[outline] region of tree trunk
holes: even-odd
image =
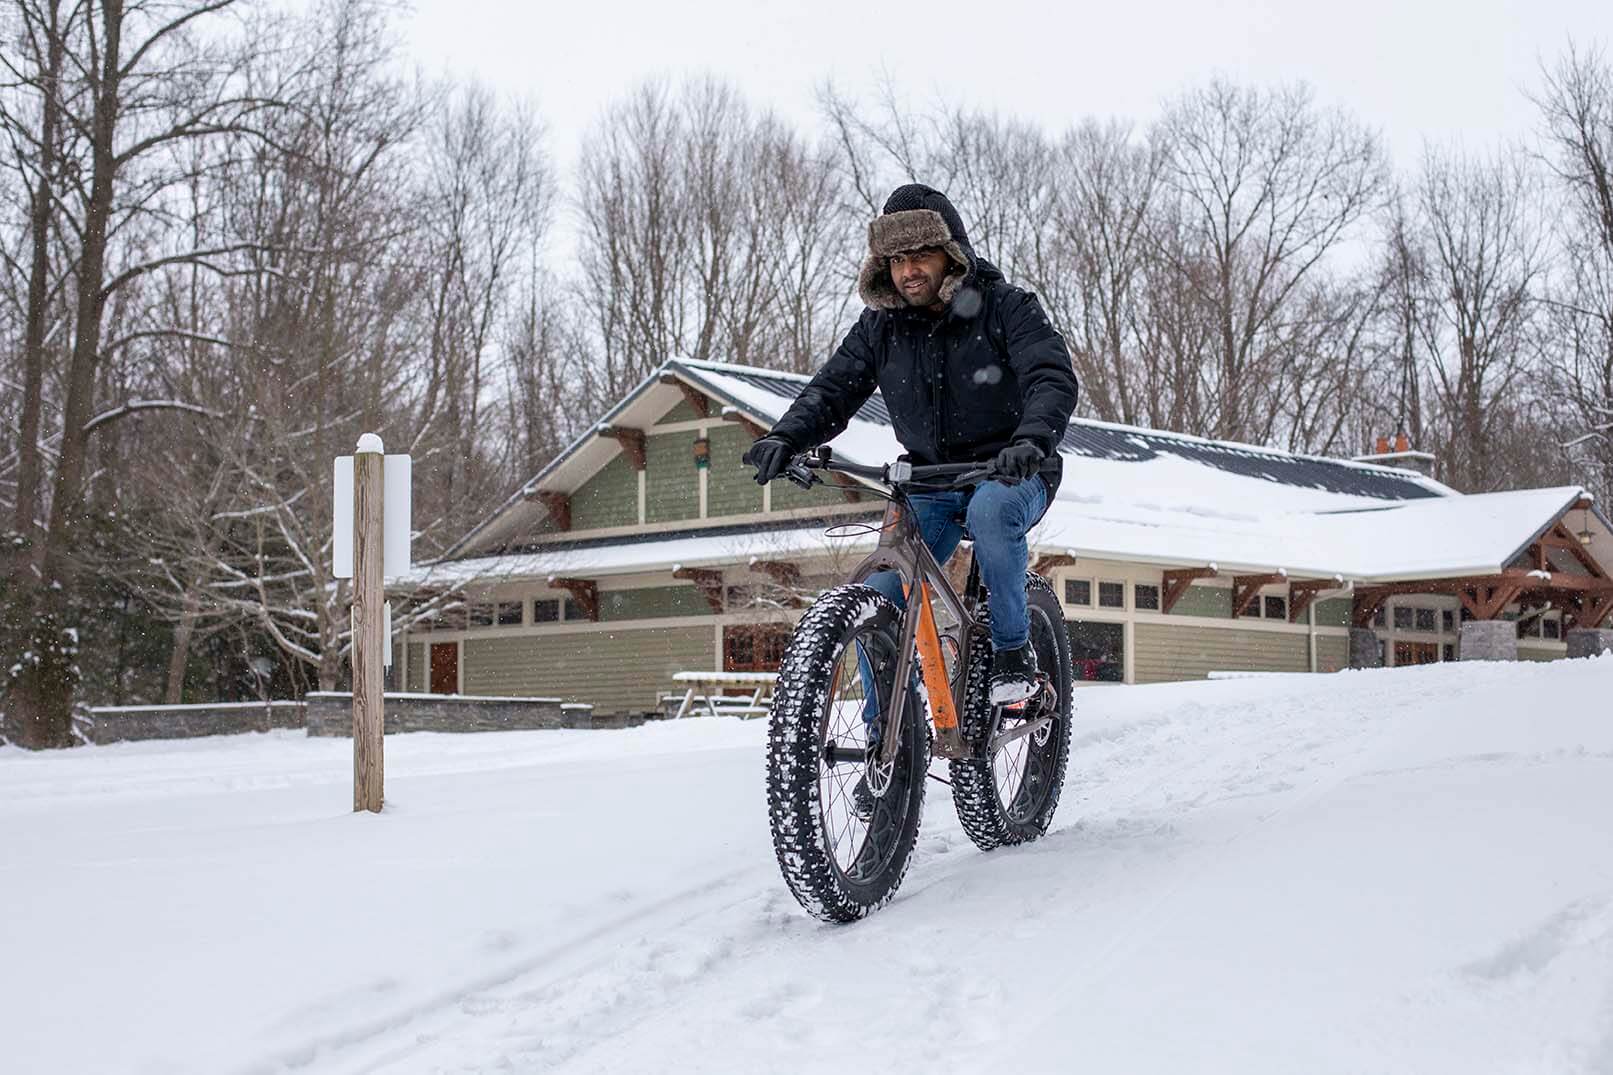
[[[64,48],[58,22],[58,3],[50,4],[46,65],[42,75],[39,176],[30,211],[29,228],[32,247],[23,353],[23,386],[18,445],[18,471],[14,523],[15,532],[31,539],[37,526],[42,467],[39,441],[49,280],[49,248],[59,107],[58,87]]]
[[[114,144],[118,115],[122,0],[106,0],[102,7],[104,38],[101,70],[97,72],[92,127],[92,181],[86,212],[77,284],[75,337],[66,381],[61,449],[47,527],[34,556],[43,585],[34,630],[23,636],[33,639],[29,652],[36,665],[23,668],[7,692],[7,709],[19,713],[24,726],[18,742],[32,747],[71,746],[71,713],[78,672],[72,654],[64,654],[62,618],[73,584],[71,560],[65,554],[72,528],[80,521],[83,475],[88,439],[84,428],[92,414],[100,340],[108,228],[117,166]]]
[[[164,704],[175,705],[181,702],[190,645],[199,608],[199,601],[193,591],[185,597],[179,621],[174,630],[174,644],[168,668]]]

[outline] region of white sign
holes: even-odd
[[[412,564],[412,460],[408,454],[384,456],[383,488],[383,574],[396,575],[408,570]],[[333,529],[332,566],[333,578],[353,578],[354,498],[353,456],[336,457],[333,479]]]

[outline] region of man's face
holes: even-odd
[[[907,303],[916,307],[939,306],[939,294],[949,263],[947,255],[941,249],[930,247],[915,251],[897,253],[890,258],[889,269],[892,282]]]

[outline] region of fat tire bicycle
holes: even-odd
[[[835,460],[826,446],[794,457],[782,476],[805,488],[822,482],[819,472],[835,472],[876,481],[888,503],[876,548],[842,584],[824,591],[804,612],[783,655],[770,713],[766,766],[769,818],[777,860],[789,890],[810,914],[826,921],[849,922],[865,916],[892,899],[902,882],[917,838],[932,753],[948,760],[953,800],[965,833],[982,850],[1031,841],[1046,833],[1062,790],[1070,744],[1071,651],[1057,594],[1042,576],[1026,573],[1030,636],[1039,668],[1037,688],[1026,701],[1009,706],[993,705],[988,697],[992,655],[985,588],[972,555],[965,588],[958,594],[923,540],[910,499],[915,493],[966,489],[996,475],[984,464],[862,466]],[[908,598],[904,609],[864,581],[881,570],[900,572]]]

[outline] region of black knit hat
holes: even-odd
[[[907,305],[889,278],[889,260],[894,254],[927,248],[939,248],[955,263],[943,282],[939,296],[941,302],[950,302],[973,268],[972,250],[960,216],[945,195],[923,184],[908,184],[895,189],[887,200],[881,215],[869,223],[869,253],[859,272],[858,291],[865,304],[876,309],[899,309]]]

